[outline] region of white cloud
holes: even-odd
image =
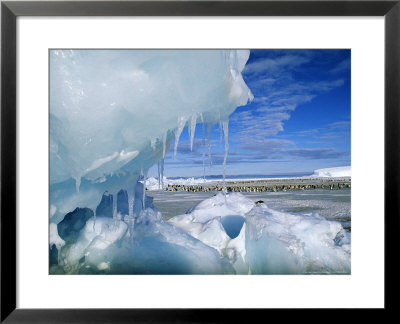
[[[334,68],[330,70],[330,73],[334,74],[338,74],[340,73],[349,71],[351,67],[351,62],[350,58],[349,58],[342,61]]]
[[[310,58],[304,56],[288,54],[289,55],[285,55],[275,58],[267,58],[259,60],[250,64],[246,65],[244,72],[246,73],[253,74],[253,73],[258,74],[267,72],[271,73],[275,73],[279,72],[283,69],[293,68],[301,65],[310,61]]]

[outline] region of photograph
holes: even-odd
[[[49,78],[49,120],[48,141],[49,163],[49,275],[351,275],[351,49],[124,49],[53,48],[48,50]]]

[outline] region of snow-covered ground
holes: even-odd
[[[310,177],[351,177],[351,166],[345,166],[341,167],[329,168],[319,169],[315,170],[313,175]]]

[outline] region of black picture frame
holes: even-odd
[[[94,1],[1,1],[1,243],[1,322],[10,323],[81,323],[176,322],[180,323],[209,322],[234,322],[241,315],[254,318],[266,316],[265,310],[217,309],[211,310],[175,309],[16,309],[16,212],[17,208],[16,201],[17,180],[16,167],[17,160],[16,153],[17,134],[16,117],[16,44],[17,39],[16,20],[18,16],[384,16],[385,22],[385,189],[385,311],[396,310],[397,305],[395,295],[399,280],[392,260],[398,256],[398,243],[400,223],[400,197],[399,193],[400,177],[399,167],[400,145],[399,137],[400,121],[400,0],[388,1],[279,1],[259,1]]]

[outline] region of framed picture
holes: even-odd
[[[399,92],[399,26],[400,4],[396,1],[254,1],[219,1],[33,2],[5,1],[2,5],[1,198],[1,321],[11,322],[85,322],[176,321],[193,322],[205,320],[224,321],[250,309],[289,308],[393,308],[394,302],[390,297],[398,282],[391,265],[398,234]],[[370,293],[359,293],[368,284]]]

